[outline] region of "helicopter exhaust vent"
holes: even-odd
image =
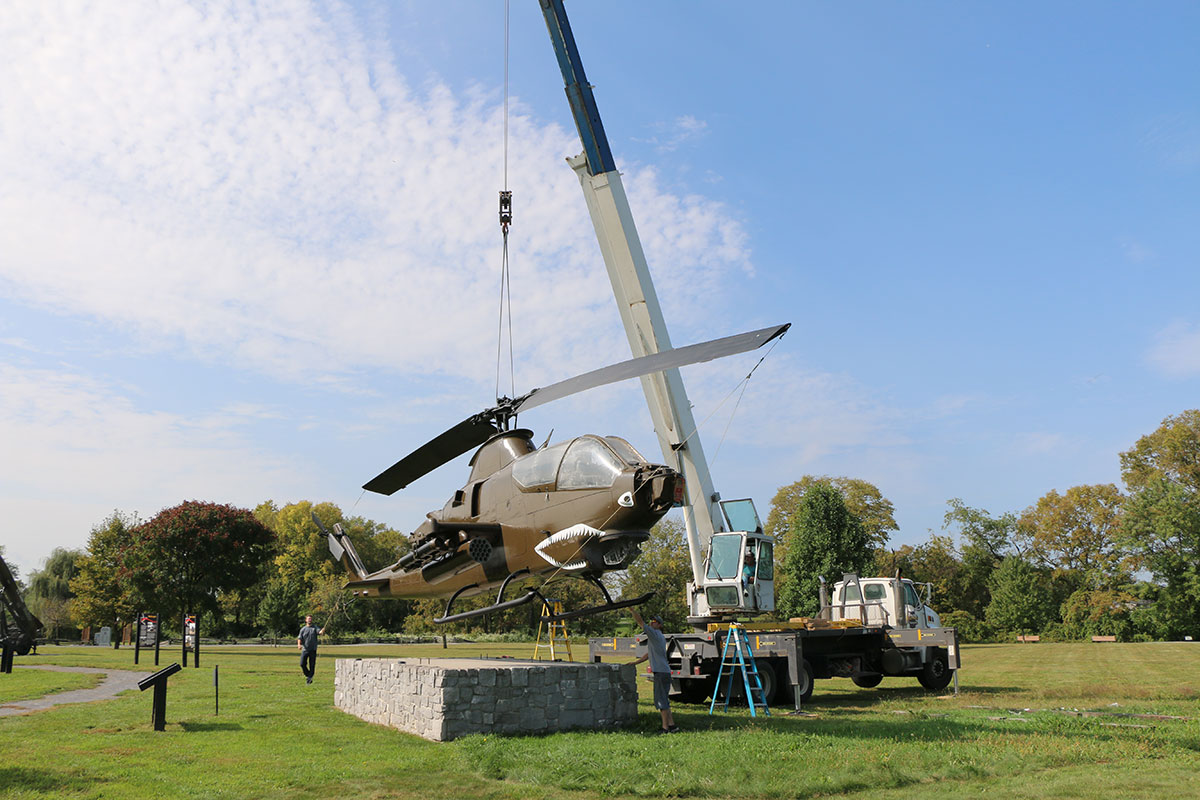
[[[553,534],[534,547],[535,551],[549,563],[558,568],[569,570],[579,570],[587,566],[587,560],[581,557],[584,546],[596,537],[603,535],[602,531],[580,523]]]

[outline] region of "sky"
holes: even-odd
[[[0,546],[26,577],[57,547],[83,548],[91,529],[116,510],[146,518],[188,499],[253,506],[311,499],[409,532],[467,480],[465,455],[389,498],[359,488],[397,458],[495,399],[630,357],[578,181],[564,160],[580,151],[544,22],[534,0],[511,3],[506,78],[504,2],[72,2],[15,0],[0,17],[0,479]],[[676,346],[790,321],[792,328],[740,389],[760,352],[682,370],[718,491],[726,498],[753,497],[764,519],[776,490],[810,473],[873,481],[895,506],[894,547],[939,533],[949,498],[995,513],[1019,512],[1053,489],[1120,481],[1119,454],[1169,416],[1200,405],[1200,7],[1190,3],[860,3],[568,0],[567,8]],[[661,458],[638,382],[591,391],[520,416],[539,441],[592,433],[623,435],[654,461]],[[502,242],[495,209],[506,179],[515,199],[510,243],[513,369],[497,370]]]

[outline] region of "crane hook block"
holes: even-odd
[[[499,208],[499,216],[501,227],[506,230],[512,221],[512,192],[505,190],[500,191]]]

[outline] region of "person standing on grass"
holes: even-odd
[[[637,664],[649,659],[653,682],[653,695],[655,708],[659,710],[661,715],[663,733],[675,733],[680,731],[674,722],[669,699],[671,687],[671,675],[661,617],[656,615],[652,616],[649,623],[645,622],[637,610],[631,608],[631,612],[636,624],[642,628],[647,637],[647,653],[629,663]]]
[[[318,636],[324,633],[324,628],[318,629],[314,627],[312,614],[305,617],[305,626],[300,630],[297,640],[298,649],[301,653],[300,665],[307,683],[311,685],[314,676],[318,642]]]

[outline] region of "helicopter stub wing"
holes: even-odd
[[[579,392],[620,381],[753,350],[784,334],[790,327],[790,323],[758,330],[664,351],[614,364],[535,390],[514,403],[514,411],[527,410]]]
[[[499,431],[496,425],[477,414],[459,423],[415,450],[363,485],[362,489],[386,495],[391,495],[436,468],[479,446]]]

